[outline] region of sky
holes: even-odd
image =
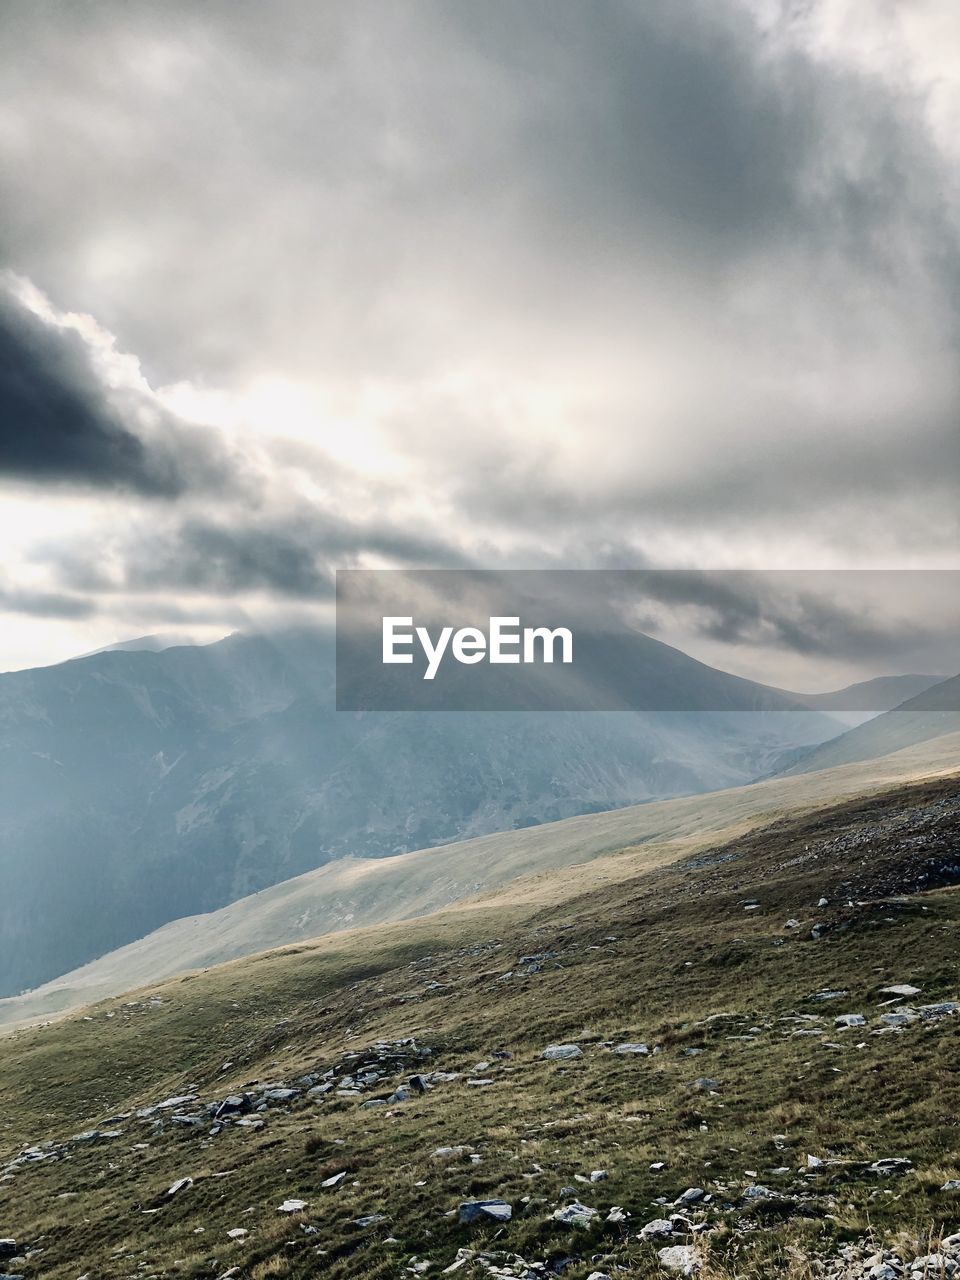
[[[236,628],[326,615],[336,568],[386,567],[958,570],[960,562],[960,8],[944,0],[329,0],[150,2],[135,0],[9,0],[0,14],[0,671],[51,662],[135,635],[162,631],[208,641]],[[901,650],[904,604],[870,619],[887,644],[868,641],[855,604],[833,618],[829,642],[812,646],[804,632],[824,611],[792,606],[791,626],[729,632],[713,590],[685,600],[682,624],[658,602],[646,621],[726,667],[810,688],[946,657],[929,641]]]

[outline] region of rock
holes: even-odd
[[[16,1256],[18,1251],[15,1239],[11,1238],[0,1238],[0,1258],[8,1258]]]
[[[169,1109],[184,1106],[197,1100],[197,1094],[189,1094],[187,1095],[181,1095],[168,1098],[156,1104],[156,1109]],[[148,1107],[147,1111],[152,1110]]]
[[[700,1077],[693,1081],[689,1086],[692,1090],[700,1092],[710,1092],[718,1090],[721,1087],[720,1082],[714,1079],[705,1077]]]
[[[701,1264],[698,1253],[691,1245],[676,1245],[663,1248],[658,1251],[658,1259],[663,1269],[685,1276],[693,1276],[700,1270]]]
[[[458,1251],[454,1262],[444,1269],[443,1274],[451,1274],[459,1270],[470,1263],[475,1256],[475,1250],[461,1248]]]
[[[868,1172],[881,1176],[906,1173],[912,1166],[912,1162],[905,1158],[884,1158],[872,1163],[868,1168]]]
[[[881,994],[887,994],[906,997],[911,997],[920,993],[921,988],[907,984],[899,984],[881,988]]]
[[[547,1046],[541,1054],[541,1058],[548,1060],[560,1060],[573,1059],[582,1056],[582,1050],[577,1044],[555,1044]]]
[[[309,1202],[299,1199],[286,1199],[278,1208],[278,1212],[291,1214],[302,1212],[307,1206]]]
[[[193,1179],[190,1177],[184,1177],[174,1181],[168,1189],[167,1196],[171,1197],[183,1190],[187,1189],[193,1185]]]
[[[741,1197],[745,1200],[754,1202],[781,1199],[780,1194],[761,1184],[750,1184],[744,1190]]]
[[[960,1191],[960,1180],[956,1179],[950,1179],[941,1186],[940,1190],[946,1192],[953,1192]]]
[[[835,1026],[850,1028],[864,1026],[866,1023],[866,1018],[860,1013],[839,1015],[834,1020]]]
[[[389,1220],[387,1216],[379,1213],[375,1213],[354,1220],[354,1225],[364,1229],[380,1224]]]
[[[323,1180],[320,1184],[322,1188],[331,1188],[340,1184],[346,1178],[346,1171],[342,1171]]]
[[[639,1042],[626,1042],[614,1046],[612,1051],[617,1054],[626,1055],[644,1055],[649,1054],[650,1050],[647,1044]]]
[[[929,1277],[946,1276],[954,1276],[960,1268],[960,1264],[949,1258],[939,1253],[932,1253],[922,1257],[918,1257],[909,1264],[912,1275],[921,1277],[925,1280]]]
[[[563,1225],[574,1227],[589,1227],[593,1219],[599,1215],[597,1210],[574,1200],[573,1202],[554,1211],[552,1218]]]
[[[234,1240],[242,1241],[248,1234],[248,1229],[240,1227],[231,1229],[226,1232],[227,1237]]]
[[[808,1154],[806,1157],[806,1167],[812,1170],[824,1168],[826,1162],[822,1159],[813,1155]]]
[[[612,1224],[620,1224],[628,1220],[629,1214],[620,1206],[612,1206],[607,1216],[606,1221]]]
[[[818,901],[817,905],[820,909],[829,905],[829,901],[826,897],[822,897]]]
[[[400,1085],[388,1099],[389,1103],[402,1103],[408,1101],[413,1097],[413,1093],[408,1086]]]
[[[702,1188],[696,1187],[692,1187],[685,1190],[673,1203],[677,1205],[688,1205],[698,1203],[703,1200],[706,1194]]]
[[[456,1159],[461,1158],[470,1154],[471,1148],[463,1145],[443,1147],[438,1148],[432,1153],[432,1157],[436,1159]]]
[[[300,1091],[296,1089],[284,1087],[274,1087],[266,1090],[262,1096],[262,1100],[269,1102],[289,1102],[299,1097]]]
[[[245,1114],[252,1110],[252,1103],[250,1097],[245,1094],[241,1094],[227,1096],[220,1104],[215,1113],[215,1118],[220,1119],[226,1116],[232,1115]]]
[[[509,1222],[512,1218],[512,1205],[501,1199],[491,1199],[489,1200],[475,1200],[462,1202],[459,1206],[458,1216],[460,1224],[465,1225],[473,1224],[478,1221]]]
[[[606,1273],[598,1271],[594,1271],[588,1276],[587,1280],[611,1280],[611,1277]]]
[[[867,1273],[868,1280],[899,1280],[901,1274],[888,1264],[882,1262],[873,1265]]]
[[[589,1176],[589,1181],[592,1183],[597,1183],[608,1179],[609,1175],[608,1170],[592,1170]]]
[[[639,1235],[642,1240],[649,1240],[657,1238],[670,1237],[673,1233],[673,1226],[671,1221],[667,1219],[654,1219],[643,1226],[640,1231]]]
[[[896,1011],[881,1015],[881,1022],[890,1027],[903,1027],[919,1020],[919,1014],[912,1010],[904,1008]]]
[[[794,918],[790,918],[785,922],[784,927],[786,929],[795,929],[800,927],[800,921]]]

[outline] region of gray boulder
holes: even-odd
[[[541,1057],[547,1060],[560,1060],[573,1059],[582,1056],[582,1050],[577,1044],[555,1044],[549,1046],[542,1052]]]
[[[512,1205],[501,1199],[492,1199],[488,1200],[475,1200],[462,1202],[459,1206],[459,1222],[464,1225],[487,1221],[502,1223],[511,1221],[512,1215]]]

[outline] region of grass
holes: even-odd
[[[960,848],[960,786],[954,777],[894,789],[743,834],[731,843],[545,904],[527,895],[281,950],[145,989],[49,1026],[20,1031],[0,1041],[0,1164],[30,1143],[64,1140],[90,1127],[123,1129],[121,1138],[65,1146],[61,1159],[19,1167],[0,1184],[0,1229],[34,1250],[17,1272],[63,1280],[159,1276],[214,1277],[238,1267],[237,1277],[387,1277],[427,1259],[438,1273],[464,1248],[504,1251],[549,1264],[571,1256],[567,1280],[618,1266],[639,1277],[659,1275],[655,1245],[636,1239],[640,1225],[672,1211],[655,1202],[697,1185],[714,1195],[704,1277],[808,1276],[846,1240],[929,1239],[960,1226],[960,1198],[939,1188],[960,1173],[960,1019],[913,1023],[901,1031],[872,1035],[890,982],[921,985],[923,1003],[959,996],[960,892],[953,888],[952,858]],[[186,1091],[212,1101],[258,1081],[292,1080],[307,1070],[324,1070],[378,1040],[406,1037],[433,1052],[415,1067],[463,1074],[408,1102],[370,1110],[337,1095],[269,1110],[262,1130],[230,1126],[218,1134],[110,1116]],[[566,1185],[602,1214],[621,1205],[631,1218],[571,1232],[550,1218]],[[512,1202],[515,1217],[507,1226],[461,1227],[455,1213],[460,1200],[497,1196]],[[894,1178],[866,1174],[861,1163],[889,1156],[909,1157],[913,1169]],[[740,1193],[754,1181],[791,1193],[791,1200],[745,1206]],[[539,1058],[544,1045],[560,1040],[581,1044],[583,1057],[556,1063]],[[603,1043],[630,1040],[661,1047],[646,1058],[612,1054]],[[836,1033],[833,1015],[861,1011],[872,1025]],[[824,1015],[818,1036],[796,1036],[797,1017]],[[482,1158],[434,1159],[436,1148],[460,1144]],[[281,1216],[276,1207],[289,1196],[310,1202],[302,1215]],[[850,991],[842,1001],[816,1003],[810,995],[827,987]],[[837,1162],[809,1174],[798,1172],[809,1154]],[[596,1168],[610,1174],[596,1185],[576,1181]],[[166,1189],[184,1175],[194,1184],[170,1198]],[[487,1087],[465,1083],[480,1060]],[[544,956],[537,972],[517,962],[529,953]],[[379,1212],[389,1220],[365,1229],[356,1220]],[[348,1175],[336,1188],[320,1184],[341,1169]],[[693,1087],[700,1076],[720,1082],[716,1091]],[[809,936],[815,921],[830,926],[819,942]]]
[[[476,895],[480,910],[488,910],[499,889],[504,902],[530,909],[600,885],[629,880],[639,872],[674,862],[687,850],[694,852],[771,822],[920,777],[952,772],[960,752],[960,734],[954,732],[878,758],[801,776],[774,778],[747,786],[583,816],[383,859],[341,859],[206,915],[179,920],[31,992],[0,1000],[0,1025],[45,1018],[186,970],[197,969],[350,926],[371,926],[416,917]]]

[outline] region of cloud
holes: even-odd
[[[0,611],[8,613],[21,614],[43,619],[85,619],[94,616],[99,610],[97,602],[87,597],[56,592],[17,590],[7,590],[0,586]]]
[[[186,483],[174,458],[149,449],[128,423],[134,406],[115,403],[93,368],[89,346],[77,332],[48,325],[8,292],[0,294],[0,473],[42,483],[59,482],[131,489],[146,495],[171,497],[183,491]]]
[[[192,490],[243,484],[243,467],[238,452],[227,447],[212,433],[183,422],[164,410],[140,376],[136,360],[117,354],[110,338],[90,317],[59,314],[29,283],[9,275],[0,278],[0,475],[40,485],[64,485],[128,491],[145,497],[172,500]]]
[[[324,595],[334,568],[358,563],[572,565],[954,564],[960,528],[960,375],[960,220],[955,143],[960,84],[934,38],[948,0],[919,0],[908,15],[851,0],[610,1],[599,7],[572,0],[420,0],[323,5],[298,0],[84,6],[53,0],[0,16],[7,109],[0,124],[0,186],[7,256],[61,307],[94,315],[144,367],[133,379],[105,377],[102,342],[55,313],[3,312],[17,368],[35,370],[19,420],[34,426],[0,436],[3,473],[53,490],[87,485],[109,500],[94,531],[43,553],[51,590],[116,600],[156,591],[232,606],[248,592],[294,601]],[[792,647],[857,637],[858,619],[785,611],[757,621],[718,600],[699,620],[718,643],[748,643],[757,632]],[[228,406],[216,429],[191,425],[179,408],[207,397]],[[876,654],[866,633],[847,648]]]

